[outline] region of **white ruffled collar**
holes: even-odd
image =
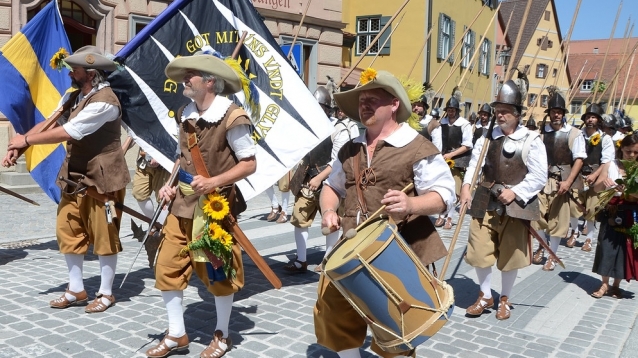
[[[225,97],[217,95],[211,105],[200,117],[195,102],[192,102],[186,106],[183,112],[181,120],[182,122],[188,119],[192,119],[197,120],[201,118],[207,122],[211,123],[215,123],[223,119],[228,109],[233,102],[229,99]]]

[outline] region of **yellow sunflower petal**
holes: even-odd
[[[377,73],[377,71],[371,68],[368,68],[362,72],[360,76],[360,82],[363,86],[367,83],[376,79]]]

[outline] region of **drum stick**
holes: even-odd
[[[378,216],[386,207],[388,205],[383,205],[363,222],[356,227],[357,228],[352,228],[347,231],[344,235],[346,239],[350,239],[356,236],[357,232],[366,225],[374,218]],[[401,192],[405,193],[410,190],[414,187],[414,183],[410,183],[402,189]]]

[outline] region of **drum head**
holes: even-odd
[[[333,249],[328,258],[324,268],[325,271],[330,271],[335,269],[356,258],[357,254],[366,248],[375,241],[376,241],[386,228],[388,224],[388,220],[376,220],[358,231],[356,236],[347,240],[343,240]]]

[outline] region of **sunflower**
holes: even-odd
[[[64,67],[69,67],[64,60],[65,58],[69,56],[69,53],[64,48],[60,48],[52,57],[50,61],[50,66],[54,69],[60,70]]]
[[[622,147],[621,146],[622,139],[620,139],[615,142],[615,146],[618,148]]]
[[[208,228],[209,230],[209,236],[212,238],[220,239],[226,232],[221,226],[216,223],[210,223]]]
[[[364,85],[369,82],[375,80],[377,75],[377,71],[371,68],[368,68],[362,72],[360,76],[360,82],[363,86]]]
[[[595,133],[590,139],[590,144],[594,146],[596,146],[600,143],[601,139],[601,137],[599,133]]]
[[[221,220],[225,218],[229,213],[229,204],[227,200],[223,196],[216,192],[208,194],[206,199],[203,202],[203,212],[214,220]]]
[[[446,159],[446,162],[451,170],[452,169],[455,167],[455,161],[451,159]]]
[[[220,240],[224,245],[227,248],[231,248],[233,241],[232,242],[233,238],[232,235],[226,232],[225,232],[221,238]]]

